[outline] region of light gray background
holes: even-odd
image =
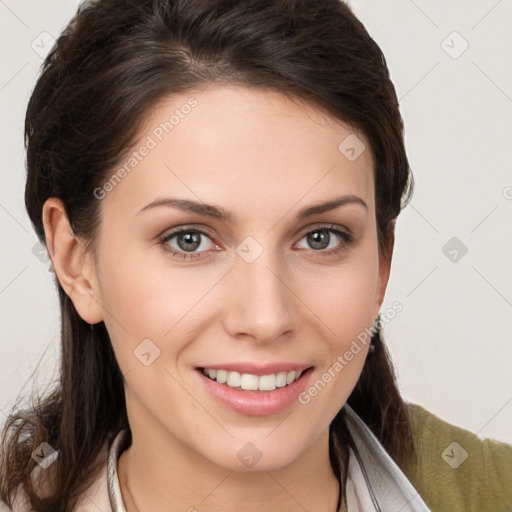
[[[451,1],[359,0],[349,3],[384,52],[398,93],[405,124],[407,149],[416,182],[415,198],[398,219],[396,247],[384,310],[399,300],[404,310],[385,327],[385,335],[396,366],[400,387],[406,399],[420,404],[447,421],[479,434],[512,443],[512,55],[512,0]],[[32,252],[37,240],[24,209],[24,173],[23,122],[26,105],[51,36],[56,37],[77,8],[78,2],[67,0],[0,0],[1,71],[0,76],[2,183],[0,191],[0,224],[3,250],[0,277],[1,342],[0,363],[0,424],[18,392],[32,391],[31,377],[37,368],[37,385],[45,384],[57,375],[59,352],[59,312],[48,264]],[[453,236],[468,248],[465,255],[456,246],[441,250]]]

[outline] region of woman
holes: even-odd
[[[4,429],[0,481],[0,497],[12,510],[213,511],[249,510],[309,511],[402,510],[509,510],[512,500],[505,478],[510,476],[511,446],[481,441],[401,399],[379,327],[394,312],[382,310],[393,250],[395,220],[411,194],[412,182],[396,95],[381,51],[346,5],[337,1],[179,1],[102,0],[84,4],[51,51],[28,105],[26,120],[27,167],[26,206],[34,227],[48,248],[56,278],[62,313],[62,366],[59,386],[33,410],[13,413]]]

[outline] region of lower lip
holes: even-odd
[[[298,396],[306,387],[313,368],[309,368],[302,373],[300,378],[289,385],[270,391],[241,390],[214,381],[203,374],[201,369],[195,369],[207,389],[215,399],[225,406],[238,413],[250,416],[264,416],[276,413],[282,411],[296,401]]]

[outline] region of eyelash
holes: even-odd
[[[212,239],[210,235],[201,229],[184,227],[174,231],[166,235],[160,239],[160,243],[166,251],[170,252],[172,256],[175,256],[184,260],[196,259],[201,257],[201,255],[204,251],[197,253],[189,253],[177,251],[167,244],[169,241],[181,233],[198,233]],[[327,251],[323,250],[316,250],[312,249],[313,252],[329,255],[334,255],[342,252],[349,245],[353,242],[353,235],[338,229],[334,226],[330,225],[331,226],[319,226],[305,233],[301,236],[300,240],[309,234],[321,231],[326,231],[330,233],[333,233],[343,240],[333,249]]]

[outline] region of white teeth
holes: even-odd
[[[263,375],[259,377],[259,382],[258,389],[261,390],[271,391],[276,389],[276,376],[275,374],[272,374],[268,375]]]
[[[287,385],[286,378],[287,374],[288,373],[284,371],[277,374],[276,379],[276,386],[279,387],[283,387]]]
[[[250,374],[242,374],[241,378],[240,383],[241,388],[245,390],[258,390],[258,383],[259,381],[258,376]]]
[[[217,370],[217,374],[216,378],[217,382],[221,383],[225,383],[227,382],[227,378],[228,372],[227,372],[223,370]]]
[[[241,383],[241,374],[235,371],[229,371],[227,375],[227,385],[231,387],[239,387]]]
[[[261,375],[261,376],[246,373],[240,374],[239,372],[204,368],[202,373],[211,379],[234,388],[240,388],[246,390],[251,390],[272,391],[290,384],[299,379],[304,371],[292,371],[288,372],[284,371],[276,374]]]

